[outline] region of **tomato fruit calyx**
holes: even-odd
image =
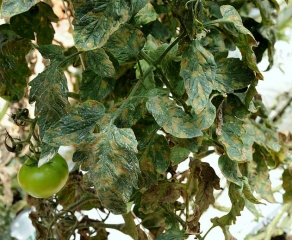
[[[32,196],[36,198],[47,198],[52,196],[56,193],[60,191],[66,183],[68,178],[69,173],[68,166],[66,161],[60,154],[56,154],[50,161],[44,164],[40,167],[38,167],[37,160],[34,156],[27,159],[20,169],[17,176],[20,187],[27,193]]]

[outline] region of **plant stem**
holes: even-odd
[[[155,60],[154,65],[158,65],[163,59],[172,48],[182,39],[187,35],[185,31],[183,30],[181,34],[170,44],[157,60]]]
[[[127,98],[122,104],[116,111],[110,122],[110,125],[112,125],[117,118],[121,113],[122,111],[128,104],[139,88],[142,84],[145,79],[155,68],[154,66],[150,66],[143,75],[138,81],[131,92]]]

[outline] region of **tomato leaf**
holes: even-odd
[[[214,189],[218,190],[222,189],[220,187],[220,180],[218,176],[216,174],[214,170],[210,165],[211,164],[204,162],[199,161],[201,160],[191,159],[190,164],[190,169],[194,169],[192,178],[193,177],[194,179],[198,179],[198,189],[195,197],[196,197],[195,203],[198,207],[201,213],[208,209],[209,205],[215,203],[215,199],[213,195],[213,191]]]
[[[223,106],[223,125],[220,133],[217,133],[219,142],[225,147],[226,153],[230,159],[239,162],[244,162],[252,160],[252,148],[253,140],[251,136],[250,137],[245,128],[245,124],[243,120],[247,115],[249,113],[245,106],[241,102],[237,97],[230,95],[224,103]]]
[[[91,142],[93,137],[92,133],[97,125],[99,119],[103,116],[105,111],[104,107],[101,103],[91,100],[79,104],[73,108],[71,110],[68,114],[64,116],[55,124],[50,127],[45,133],[43,141],[52,146],[58,147],[62,145],[67,146],[73,145],[74,146],[85,146],[89,142]]]
[[[182,47],[182,55],[180,75],[184,80],[185,88],[188,95],[189,99],[188,99],[196,114],[198,114],[203,111],[203,110],[209,101],[209,95],[211,94],[216,71],[216,64],[213,55],[202,46],[198,40],[195,40],[191,42],[186,44]]]
[[[240,213],[243,209],[245,205],[245,201],[243,196],[242,193],[242,187],[240,187],[234,183],[230,183],[229,188],[229,192],[228,192],[232,205],[232,207],[229,213],[219,218],[218,217],[211,219],[211,223],[212,222],[214,227],[217,226],[221,227],[225,236],[231,235],[228,229],[228,226],[231,225],[236,222],[236,217],[241,215]]]
[[[203,135],[198,127],[194,124],[193,119],[180,108],[176,106],[175,102],[169,99],[166,91],[158,89],[153,89],[149,94],[149,99],[146,104],[147,109],[150,111],[157,122],[166,132],[171,134],[176,137],[183,138],[191,138]]]
[[[93,71],[88,69],[89,70],[85,70],[82,74],[82,79],[81,84],[79,90],[80,90],[80,94],[81,100],[85,101],[86,100],[90,100],[88,99],[99,101],[105,98],[113,89],[115,85],[115,81],[114,78],[107,77],[103,77],[97,74]]]
[[[96,138],[92,144],[94,155],[94,162],[90,162],[90,169],[84,176],[86,180],[92,182],[95,188],[97,195],[103,206],[110,210],[115,214],[122,214],[127,212],[127,203],[130,199],[133,189],[134,188],[138,188],[137,184],[138,180],[138,175],[140,172],[138,159],[136,155],[137,153],[137,143],[133,131],[130,129],[119,129],[112,125],[112,126],[105,128],[101,133],[97,134]]]
[[[104,45],[104,49],[109,52],[118,60],[119,64],[123,64],[132,59],[137,59],[139,53],[143,47],[145,43],[145,41],[144,34],[139,30],[128,24],[125,24],[122,26],[115,32],[110,36],[106,44]]]
[[[9,18],[13,16],[27,11],[39,1],[37,0],[29,0],[31,1],[23,0],[16,1],[5,0],[1,0],[2,4],[0,14],[0,18]]]
[[[263,77],[257,66],[257,63],[255,55],[253,50],[252,47],[256,47],[258,45],[254,37],[250,31],[246,28],[243,25],[242,20],[239,14],[234,7],[233,7],[229,5],[224,5],[219,8],[223,17],[223,20],[228,22],[228,24],[224,24],[225,28],[231,33],[229,34],[233,34],[235,38],[234,39],[235,43],[240,50],[241,52],[243,61],[256,73],[257,79],[263,79]]]
[[[242,89],[248,86],[251,82],[255,80],[255,76],[253,71],[249,68],[248,69],[247,65],[240,60],[235,58],[220,59],[220,61],[217,61],[217,70],[214,83],[214,89],[215,89],[221,92],[229,93],[233,93],[234,91],[235,90]]]
[[[174,165],[178,164],[183,161],[187,159],[191,151],[186,148],[179,145],[175,145],[177,146],[172,147],[170,153],[170,159],[172,163],[172,165]]]
[[[83,0],[82,1],[72,0],[73,4],[75,7],[75,12],[73,24],[74,28],[73,36],[75,41],[76,47],[80,50],[91,50],[102,47],[107,41],[112,34],[123,24],[130,18],[130,5],[128,1],[124,0],[113,0],[97,1],[89,0],[91,1]]]
[[[222,173],[228,181],[232,182],[240,187],[244,186],[243,185],[242,180],[242,175],[239,169],[238,164],[238,163],[232,160],[226,155],[223,155],[219,157],[218,164],[220,169]]]
[[[24,89],[26,86],[26,78],[30,75],[30,71],[26,63],[25,56],[29,51],[31,47],[29,40],[25,39],[19,39],[19,38],[14,31],[10,30],[9,25],[0,25],[0,81],[0,96],[6,100],[13,102],[17,102],[23,97],[24,93]]]
[[[54,13],[50,5],[43,2],[39,2],[28,11],[18,15],[14,16],[10,19],[10,24],[12,29],[18,34],[23,37],[33,40],[35,39],[34,33],[36,33],[36,38],[38,46],[39,45],[51,44],[54,37],[55,32],[51,22],[58,22],[58,17]]]
[[[139,11],[134,17],[135,23],[138,25],[144,25],[150,22],[155,21],[158,17],[159,16],[156,12],[152,4],[148,2],[143,8],[139,10]]]
[[[105,49],[100,48],[89,51],[86,51],[84,55],[85,66],[86,65],[90,69],[96,74],[102,77],[110,77],[115,75],[115,69],[112,62],[110,61],[109,57],[104,50]]]

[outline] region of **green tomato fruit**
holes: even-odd
[[[67,163],[65,159],[60,155],[56,154],[51,160],[40,167],[37,166],[37,162],[30,158],[23,164],[18,173],[18,182],[21,188],[27,193],[32,196],[36,198],[46,198],[50,197],[61,190],[65,184],[68,178],[69,172]]]

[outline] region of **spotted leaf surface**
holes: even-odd
[[[230,96],[223,105],[222,114],[222,128],[217,133],[218,139],[225,149],[227,154],[230,159],[239,162],[244,162],[252,160],[252,150],[253,138],[247,132],[245,128],[245,124],[242,119],[248,115],[248,111],[238,98],[234,96]]]
[[[38,2],[40,1],[38,0],[21,0],[15,1],[7,0],[3,0],[1,1],[2,5],[0,11],[0,18],[8,18],[13,16],[27,11]]]
[[[110,128],[106,128],[96,136],[98,137],[93,141],[94,161],[89,163],[90,168],[85,176],[86,180],[92,182],[95,188],[97,195],[103,206],[110,210],[115,214],[122,214],[127,212],[127,203],[130,199],[133,189],[134,188],[138,188],[137,184],[138,180],[138,175],[140,172],[138,159],[136,155],[137,153],[137,143],[133,131],[130,129],[119,129],[112,125]]]
[[[258,45],[254,37],[250,31],[246,28],[243,25],[242,20],[239,14],[234,7],[233,7],[229,5],[224,5],[220,7],[220,10],[224,20],[225,21],[230,22],[225,26],[230,32],[230,33],[234,35],[235,39],[235,43],[240,50],[242,55],[242,59],[249,67],[251,69],[255,72],[258,79],[263,79],[263,77],[257,66],[257,64],[256,57],[252,48],[257,46]]]
[[[70,146],[72,145],[76,147],[85,146],[88,142],[92,141],[93,136],[91,135],[97,125],[98,120],[103,116],[105,111],[104,107],[101,103],[94,101],[88,101],[79,104],[71,110],[68,114],[64,116],[46,132],[44,137],[44,141],[53,146],[67,145]]]
[[[239,169],[238,164],[237,162],[233,161],[226,156],[227,155],[223,155],[219,157],[218,164],[221,171],[228,181],[232,182],[240,187],[244,186],[243,185],[241,178],[242,178],[242,175]]]
[[[73,24],[74,26],[74,31],[73,36],[75,41],[76,47],[80,50],[90,50],[102,47],[107,41],[110,35],[114,32],[119,28],[121,24],[125,23],[129,19],[130,7],[130,2],[126,0],[107,0],[103,1],[83,0],[80,1],[74,0],[73,3],[75,7],[75,12]]]
[[[255,80],[255,76],[253,71],[244,63],[239,59],[235,58],[224,58],[216,62],[218,67],[215,78],[214,85],[214,89],[219,90],[217,91],[228,93],[233,93],[235,89],[236,90],[246,88],[251,82]]]
[[[216,64],[213,55],[209,52],[202,46],[198,40],[195,40],[183,46],[180,75],[184,80],[185,88],[189,98],[189,101],[194,110],[196,114],[198,114],[203,111],[209,100],[209,96],[212,91],[213,86],[213,82],[215,78],[216,68]]]
[[[183,138],[191,138],[203,135],[202,134],[201,130],[197,127],[192,117],[185,113],[182,109],[177,106],[174,101],[169,99],[166,91],[158,89],[153,89],[149,95],[149,99],[146,104],[147,109],[149,110],[157,122],[166,132],[171,134],[176,137]]]
[[[104,47],[105,50],[110,52],[118,61],[121,65],[122,64],[132,59],[137,59],[139,53],[143,47],[146,41],[144,37],[144,34],[139,30],[130,25],[126,24],[125,24],[111,36]]]

